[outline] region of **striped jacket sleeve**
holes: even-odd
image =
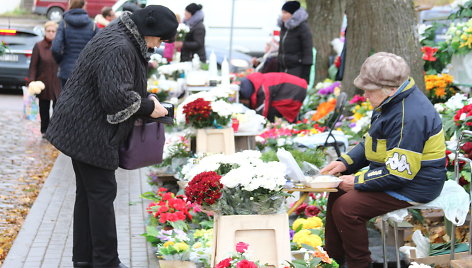
[[[368,165],[369,163],[365,155],[365,147],[364,149],[365,144],[363,140],[347,153],[342,155],[338,158],[338,161],[340,161],[344,163],[347,168],[347,170],[342,174],[351,174]]]

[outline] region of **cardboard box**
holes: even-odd
[[[235,153],[235,148],[234,133],[232,128],[225,128],[221,129],[197,129],[196,140],[196,153],[216,153],[231,154]]]
[[[249,260],[254,261],[258,261],[262,264],[269,264],[265,267],[276,268],[281,268],[285,266],[287,260],[291,260],[291,256],[289,230],[289,225],[288,214],[261,215],[253,215],[215,216],[214,227],[214,234],[212,262],[212,267],[216,266],[218,262],[232,255],[235,251],[235,247],[238,242],[244,242],[249,244],[248,252]]]
[[[448,267],[452,264],[450,258],[450,254],[439,255],[435,256],[430,256],[422,258],[416,258],[416,254],[415,250],[411,250],[410,253],[410,262],[414,262],[431,265],[439,266],[444,267]],[[466,258],[470,256],[467,252],[462,252],[458,253],[455,253],[454,256],[455,260],[458,260]],[[471,266],[468,267],[472,267],[472,264]]]

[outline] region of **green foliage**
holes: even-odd
[[[424,69],[427,74],[436,74],[441,73],[444,68],[451,62],[452,53],[451,49],[446,42],[442,42],[436,43],[435,38],[436,40],[436,32],[438,28],[446,27],[448,25],[441,23],[433,22],[431,26],[426,29],[422,36],[424,39],[420,42],[423,47],[431,47],[439,49],[433,54],[436,59],[435,61],[425,61]]]
[[[452,13],[448,18],[449,19],[453,19],[453,20],[457,19],[470,18],[472,17],[472,0],[464,3],[464,5],[460,5],[459,8],[459,9],[456,13]]]
[[[302,166],[303,162],[307,162],[319,167],[323,166],[325,163],[325,157],[323,151],[320,149],[306,149],[305,151],[294,149],[290,149],[292,150],[288,150],[293,156],[297,162],[299,166]],[[273,161],[278,161],[277,154],[276,156],[276,151],[271,150],[263,153],[262,154],[261,159],[266,162]]]
[[[1,41],[0,46],[0,55],[3,55],[7,49],[8,48],[4,42],[5,41]]]

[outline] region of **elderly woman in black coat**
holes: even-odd
[[[175,37],[178,24],[174,13],[165,7],[155,5],[138,10],[133,13],[125,12],[118,20],[102,30],[89,42],[80,55],[75,70],[70,77],[57,102],[56,109],[45,137],[63,153],[71,157],[76,177],[77,190],[74,210],[73,255],[74,267],[125,267],[118,258],[116,228],[113,203],[117,189],[115,175],[119,162],[119,147],[125,140],[131,131],[137,117],[147,117],[158,118],[166,115],[167,111],[155,97],[148,97],[146,74],[149,49],[159,46],[162,41],[171,41]]]
[[[282,8],[282,15],[279,19],[278,24],[281,30],[278,59],[279,61],[279,71],[294,75],[304,79],[308,82],[309,79],[311,66],[313,62],[313,44],[311,32],[307,22],[308,14],[298,1],[287,1]]]

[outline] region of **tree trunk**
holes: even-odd
[[[313,45],[317,49],[315,71],[316,69],[315,83],[319,82],[328,77],[329,59],[330,55],[336,55],[331,45],[331,41],[335,38],[339,37],[341,29],[345,7],[346,0],[306,0],[307,11],[309,15],[309,22],[313,35]]]
[[[420,89],[424,91],[423,64],[420,45],[415,27],[417,23],[413,0],[394,0],[382,1],[360,0],[347,0],[346,12],[348,23],[348,27],[346,37],[347,45],[345,70],[342,85],[344,91],[350,96],[362,92],[353,85],[353,81],[359,73],[361,65],[367,57],[377,52],[388,52],[393,53],[402,57],[406,60],[410,67],[412,76]]]

